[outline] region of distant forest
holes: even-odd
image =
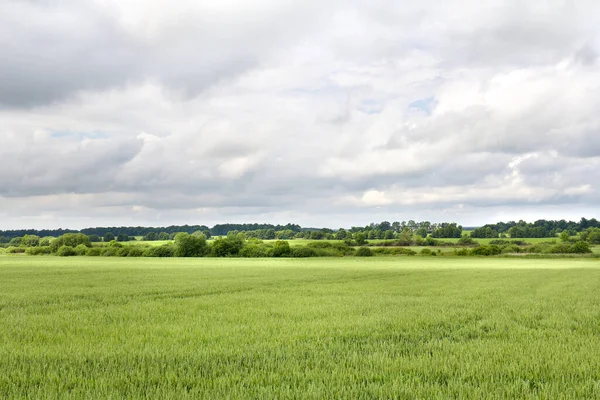
[[[579,222],[568,221],[562,220],[558,221],[550,220],[538,220],[533,223],[529,223],[522,221],[516,222],[512,221],[508,222],[501,222],[494,224],[487,224],[482,227],[474,229],[471,233],[471,237],[476,238],[497,238],[504,235],[513,238],[542,238],[555,237],[564,231],[568,232],[572,236],[589,228],[600,228],[600,222],[593,218],[591,219],[582,218]]]
[[[403,232],[410,232],[423,238],[430,236],[434,238],[460,238],[463,232],[463,227],[454,223],[433,223],[428,221],[416,222],[411,220],[407,222],[383,222],[353,227],[347,230],[342,228],[335,230],[327,228],[304,228],[297,224],[276,225],[268,224],[218,224],[210,228],[205,225],[176,225],[165,227],[102,227],[73,230],[67,229],[43,230],[29,229],[0,231],[0,243],[9,241],[13,238],[28,235],[35,235],[41,237],[56,237],[69,233],[83,233],[89,236],[99,238],[124,238],[143,237],[148,240],[172,239],[176,233],[183,232],[188,233],[201,232],[208,238],[215,236],[224,236],[231,232],[245,232],[247,237],[262,239],[287,239],[302,238],[315,240],[324,239],[334,239],[343,240],[350,237],[355,233],[362,233],[366,239],[393,239]],[[501,222],[471,229],[471,238],[496,238],[500,237],[523,238],[536,238],[555,237],[565,230],[572,235],[590,228],[600,228],[600,222],[595,219],[582,218],[579,222],[560,220],[540,220],[530,223],[523,221]]]

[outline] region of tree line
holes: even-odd
[[[93,243],[89,236],[81,233],[69,233],[56,238],[40,238],[34,235],[26,235],[19,239],[18,246],[10,246],[4,251],[10,254],[24,253],[30,255],[83,256],[137,257],[297,257],[372,256],[377,255],[396,256],[400,255],[413,256],[419,254],[426,256],[435,256],[443,254],[439,248],[435,251],[430,247],[441,246],[451,246],[455,249],[453,254],[459,256],[489,256],[519,254],[579,254],[592,253],[590,245],[600,243],[600,228],[589,228],[572,238],[565,230],[558,239],[542,243],[533,244],[517,239],[495,239],[486,245],[482,245],[468,235],[463,235],[457,242],[435,240],[431,235],[424,239],[417,235],[411,234],[409,229],[403,230],[401,238],[394,242],[385,242],[385,245],[369,243],[365,240],[362,232],[355,232],[353,240],[335,241],[317,241],[298,246],[290,246],[289,242],[284,240],[265,242],[256,238],[248,237],[242,232],[231,232],[226,236],[217,237],[209,243],[202,232],[191,234],[183,232],[177,233],[172,241],[159,245],[121,243],[115,240],[105,243]],[[419,252],[403,246],[425,246]],[[16,244],[16,237],[10,241]]]
[[[135,237],[141,237],[145,240],[151,241],[158,240],[173,240],[175,235],[182,232],[190,234],[201,232],[208,238],[215,236],[225,236],[231,233],[244,232],[247,236],[264,240],[271,240],[278,239],[282,240],[301,239],[320,240],[324,239],[335,240],[343,240],[351,238],[357,233],[362,233],[366,239],[396,239],[404,232],[409,231],[424,238],[430,235],[436,238],[459,238],[462,233],[462,226],[455,223],[432,223],[428,221],[418,222],[412,221],[371,223],[363,227],[342,228],[335,230],[328,228],[304,228],[296,224],[277,225],[267,224],[218,224],[210,228],[205,225],[187,225],[163,227],[108,227],[86,228],[79,231],[66,229],[48,230],[10,230],[0,231],[0,243],[8,243],[12,238],[33,235],[41,237],[56,237],[69,233],[82,233],[90,237],[93,242],[116,240],[122,242],[134,240]]]
[[[205,225],[174,225],[166,227],[107,227],[87,228],[79,231],[70,229],[38,230],[33,229],[0,231],[0,243],[9,244],[12,239],[26,236],[51,237],[58,237],[68,233],[82,233],[90,237],[92,242],[109,242],[113,240],[120,242],[133,241],[136,236],[148,241],[161,240],[174,240],[176,233],[186,233],[190,234],[201,233],[207,238],[225,236],[242,232],[249,238],[264,240],[289,240],[293,239],[328,240],[354,240],[357,234],[365,240],[382,240],[401,239],[409,233],[424,238],[460,238],[464,228],[456,223],[434,223],[427,221],[411,221],[371,223],[365,226],[354,226],[348,229],[304,228],[296,224],[279,225],[250,223],[246,224],[218,224],[210,228]],[[471,231],[471,238],[553,238],[566,231],[571,237],[590,228],[600,228],[600,222],[595,219],[582,218],[579,222],[568,221],[540,220],[530,223],[523,221],[499,222],[495,224],[488,224]]]
[[[594,218],[590,219],[582,218],[579,222],[560,220],[538,220],[532,223],[528,223],[522,220],[518,221],[501,222],[494,224],[488,224],[476,229],[471,232],[471,237],[476,238],[496,238],[500,237],[521,238],[550,238],[555,237],[563,232],[567,232],[569,236],[573,236],[590,228],[600,228],[600,222]]]

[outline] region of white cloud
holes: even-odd
[[[595,2],[514,2],[497,0],[474,6],[471,1],[373,2],[260,1],[183,2],[98,0],[77,2],[7,2],[0,19],[0,102],[0,158],[5,166],[0,172],[0,203],[14,211],[2,217],[7,227],[49,225],[73,226],[139,223],[201,223],[248,220],[288,221],[314,225],[365,223],[375,219],[453,219],[472,224],[502,217],[536,215],[529,207],[546,210],[554,217],[568,204],[568,213],[588,213],[597,203],[600,172],[600,74],[597,67],[600,31],[596,24],[600,6]]]

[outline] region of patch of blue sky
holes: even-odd
[[[375,99],[369,98],[361,101],[357,106],[357,110],[367,114],[377,114],[382,112],[385,107],[385,102]]]
[[[428,98],[419,99],[412,102],[408,105],[408,111],[412,111],[416,110],[421,111],[428,115],[430,115],[436,107],[437,103],[436,99],[433,97],[426,97]]]

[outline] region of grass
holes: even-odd
[[[159,398],[164,399],[213,398],[600,398],[600,263],[595,260],[530,260],[487,258],[261,259],[132,259],[32,257],[0,257],[0,398]]]

